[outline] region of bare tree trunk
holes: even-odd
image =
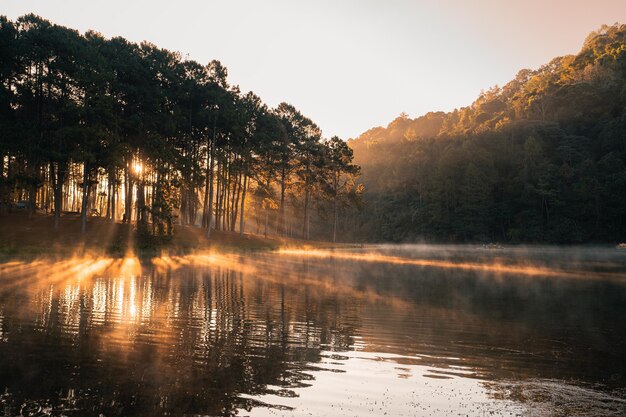
[[[61,170],[61,162],[56,163],[56,170],[53,163],[51,166],[51,180],[53,189],[54,211],[54,229],[59,230],[61,212],[62,210],[62,190],[64,179],[64,173],[65,169]]]
[[[215,229],[220,231],[220,215],[221,201],[220,197],[221,189],[221,163],[218,159],[217,165],[216,174],[216,194],[215,199],[216,197],[215,218]]]
[[[156,168],[156,177],[153,183],[152,199],[151,203],[152,211],[151,209],[152,217],[152,235],[154,236],[158,235],[161,236],[163,231],[162,222],[162,175],[160,169]],[[154,166],[159,166],[160,162],[157,158]]]
[[[339,179],[337,174],[335,174],[334,177],[334,182],[333,187],[334,185],[333,212],[333,243],[337,242],[336,241],[336,235],[338,219],[337,207],[338,193],[338,189]]]
[[[49,166],[49,173],[50,187],[52,188],[53,198],[56,204],[56,188],[57,188],[56,184],[57,182],[56,177],[55,166],[54,162],[51,162]],[[58,229],[56,210],[55,209],[55,214],[54,229]]]
[[[210,156],[209,169],[207,175],[209,183],[209,187],[208,210],[207,233],[207,238],[210,238],[212,225],[213,221],[213,215],[212,211],[213,207],[213,198],[214,186],[213,182],[214,172],[213,174],[214,166],[214,161],[215,157],[214,153],[215,133],[215,125],[214,127],[213,140],[211,141],[210,148]]]
[[[242,184],[242,174],[237,174],[235,177],[233,196],[231,207],[232,214],[231,217],[231,231],[235,231],[237,215],[238,215],[239,204],[239,200],[241,192]]]
[[[203,214],[202,218],[201,227],[204,228],[210,227],[208,219],[209,221],[210,212],[208,208],[209,187],[210,177],[208,171],[210,155],[210,148],[207,143],[207,158],[206,162],[207,166],[207,170],[205,178],[204,194],[203,199]]]
[[[52,196],[52,183],[53,169],[53,165],[51,162],[48,167],[47,174],[47,179],[45,189],[44,203],[46,214],[50,213],[51,208]]]
[[[239,232],[242,237],[244,235],[244,231],[245,221],[244,216],[245,200],[248,181],[248,176],[244,175],[242,194],[241,198],[240,219],[240,221]]]
[[[36,201],[36,195],[37,189],[36,178],[35,173],[36,175],[37,169],[30,168],[29,166],[29,170],[31,179],[31,183],[29,188],[28,197],[29,204],[28,207],[28,215],[29,219],[33,217]]]
[[[225,197],[223,215],[223,219],[222,230],[229,230],[230,201],[231,183],[231,166],[230,159],[228,156],[227,161],[226,177],[225,186]]]
[[[116,219],[116,207],[117,185],[117,168],[113,168],[111,183],[111,218],[110,216],[111,223],[115,223]]]
[[[110,168],[107,173],[108,178],[107,183],[107,188],[106,192],[107,196],[106,203],[106,210],[105,219],[109,219],[110,218],[111,210],[111,206],[112,184],[112,179],[111,181],[112,175]]]
[[[188,192],[188,224],[194,226],[196,222],[197,207],[196,190],[194,185],[194,181],[192,178]]]
[[[309,200],[309,193],[308,178],[305,182],[305,193],[304,212],[303,233],[303,239],[308,240],[309,236],[308,235],[309,230],[308,223]]]
[[[180,216],[180,220],[179,220],[181,225],[184,226],[187,224],[186,218],[187,214],[187,195],[186,188],[183,181],[183,185],[181,187],[181,197]]]
[[[124,221],[131,225],[131,221],[133,198],[133,183],[132,178],[130,174],[130,167],[128,161],[125,168],[125,180],[126,184],[125,191],[125,198],[124,217]]]
[[[137,184],[136,211],[136,218],[137,224],[145,224],[145,201],[144,184],[142,178],[138,178]]]
[[[83,167],[83,183],[82,190],[83,192],[81,208],[81,231],[84,235],[86,232],[87,210],[88,203],[89,193],[89,187],[88,183],[89,175],[89,169],[87,162],[84,162]]]
[[[280,196],[280,209],[279,232],[280,237],[285,235],[285,199],[286,177],[286,169],[283,162],[283,164],[281,171]]]
[[[337,242],[336,241],[336,236],[338,219],[337,206],[337,196],[334,197],[333,208],[333,243]]]

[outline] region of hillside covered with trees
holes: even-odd
[[[587,242],[622,242],[626,237],[626,26],[615,24],[590,33],[578,55],[558,57],[536,70],[522,69],[513,80],[501,87],[494,87],[483,93],[470,106],[447,113],[434,112],[412,120],[403,114],[385,127],[373,128],[348,143],[354,149],[355,160],[362,168],[366,207],[355,220],[355,238],[379,241],[409,241],[413,240],[582,243]]]
[[[359,168],[352,163],[352,150],[339,138],[323,139],[321,129],[293,106],[283,103],[271,110],[252,92],[244,93],[227,81],[227,70],[218,60],[203,65],[146,42],[137,45],[119,37],[108,39],[93,31],[83,34],[28,14],[13,22],[0,15],[0,215],[22,210],[32,215],[54,215],[56,228],[62,215],[81,215],[83,232],[88,229],[88,217],[95,216],[136,225],[143,236],[168,239],[175,224],[203,227],[209,236],[212,229],[300,237],[334,239],[341,210],[357,198],[359,190],[354,180]]]

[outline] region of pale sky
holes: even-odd
[[[121,36],[136,42],[147,40],[161,47],[180,52],[203,64],[217,58],[228,68],[230,84],[239,84],[243,92],[252,90],[272,107],[283,101],[292,104],[321,127],[325,136],[355,137],[371,127],[387,124],[404,111],[414,118],[429,111],[448,111],[471,104],[481,90],[506,83],[522,68],[536,68],[557,56],[578,53],[587,34],[605,24],[626,23],[626,0],[428,0],[197,0],[0,0],[0,13],[14,19],[31,11],[55,23],[84,31],[92,28],[107,37]]]

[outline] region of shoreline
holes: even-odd
[[[58,231],[54,229],[54,219],[52,215],[36,214],[29,219],[26,213],[11,213],[0,217],[0,262],[15,259],[27,260],[44,257],[59,258],[90,254],[115,258],[122,258],[130,254],[142,260],[148,260],[154,257],[187,255],[196,251],[216,251],[228,253],[271,251],[286,247],[325,249],[354,247],[356,244],[309,241],[290,238],[270,237],[249,233],[242,235],[237,232],[213,230],[209,240],[205,234],[206,230],[193,226],[174,225],[174,236],[166,241],[138,242],[134,224],[113,223],[101,218],[92,218],[88,220],[87,233],[82,234],[80,230],[80,216],[62,216]]]

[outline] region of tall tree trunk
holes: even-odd
[[[133,183],[132,178],[130,172],[130,162],[127,162],[125,169],[125,199],[124,204],[125,202],[124,213],[124,222],[131,224],[131,220],[133,199]]]
[[[223,215],[223,219],[222,230],[229,230],[230,201],[231,183],[231,170],[230,155],[227,159],[227,165],[225,187],[225,197]]]
[[[61,192],[62,183],[59,177],[60,163],[56,163],[56,168],[54,163],[50,163],[50,177],[51,185],[53,190],[54,212],[54,229],[58,231],[60,220],[60,214]]]
[[[163,219],[162,214],[162,206],[163,208],[162,199],[162,175],[160,169],[156,168],[156,177],[153,188],[151,205],[152,209],[152,236],[162,235],[164,230],[162,224]],[[155,166],[159,167],[160,161],[157,159]]]
[[[181,196],[180,215],[179,213],[180,220],[179,220],[181,225],[184,226],[187,224],[186,218],[187,214],[187,195],[186,188],[183,181],[183,183],[181,187]]]
[[[285,200],[286,178],[286,168],[284,162],[281,168],[280,194],[280,213],[279,228],[278,232],[280,236],[285,236]]]
[[[214,125],[213,139],[210,145],[210,154],[209,169],[207,174],[209,185],[209,189],[208,208],[207,231],[207,238],[210,238],[211,233],[213,216],[212,212],[213,208],[213,201],[214,183],[213,179],[214,175],[213,171],[214,169],[214,162],[215,156],[214,152],[215,134],[215,127]]]
[[[144,183],[143,178],[138,178],[137,184],[136,211],[136,218],[137,224],[145,225],[145,196]]]
[[[37,169],[32,167],[29,163],[29,170],[31,182],[28,193],[28,216],[30,220],[33,216],[35,208],[37,187],[36,178]]]
[[[63,208],[63,187],[67,174],[68,166],[67,162],[58,162],[56,168],[56,172],[53,176],[53,180],[55,181],[53,190],[54,196],[54,213],[55,211],[54,227],[58,230],[60,222],[60,219]]]
[[[117,167],[113,168],[111,183],[111,218],[110,216],[111,223],[115,223],[116,219],[116,208],[117,186]]]
[[[245,200],[248,181],[248,176],[244,174],[243,185],[242,193],[241,198],[240,217],[240,221],[239,232],[242,237],[244,234],[245,219],[244,216]]]
[[[196,181],[192,179],[188,191],[188,224],[194,226],[196,222],[197,207],[196,190],[194,185],[194,181]]]
[[[210,155],[210,148],[207,143],[207,157],[206,161],[207,167],[205,179],[204,193],[203,202],[203,213],[201,225],[202,228],[207,228],[209,223],[208,221],[210,214],[209,215],[208,204],[209,185],[210,177],[208,171]]]
[[[308,240],[308,222],[309,200],[309,193],[308,178],[305,182],[305,193],[304,212],[303,233],[303,238],[304,240]]]
[[[336,241],[336,237],[338,218],[337,208],[338,192],[338,185],[339,181],[337,173],[334,177],[334,181],[333,186],[334,186],[333,207],[333,243],[337,242]]]
[[[220,196],[221,190],[221,163],[219,160],[217,164],[216,175],[216,196],[215,219],[215,229],[220,231],[220,216],[221,200]]]
[[[231,231],[235,231],[237,215],[238,215],[239,203],[240,196],[242,185],[242,174],[237,174],[235,177],[233,196],[231,207],[232,214],[231,217]]]
[[[112,175],[110,168],[107,173],[107,177],[106,200],[106,209],[105,220],[109,220],[111,212],[111,206],[112,184],[112,179],[111,181]]]
[[[81,231],[84,235],[86,232],[87,210],[89,194],[89,186],[88,182],[89,176],[89,169],[87,162],[84,162],[83,167],[83,181],[82,192],[83,192],[81,208]]]
[[[337,206],[337,198],[335,195],[333,205],[333,243],[336,243],[336,236],[338,219]]]
[[[53,171],[52,164],[53,163],[49,163],[47,171],[44,167],[41,172],[45,175],[46,179],[44,187],[44,192],[43,199],[42,203],[45,209],[46,214],[50,213],[51,205],[51,198],[52,200],[51,192],[52,188],[51,184]]]

